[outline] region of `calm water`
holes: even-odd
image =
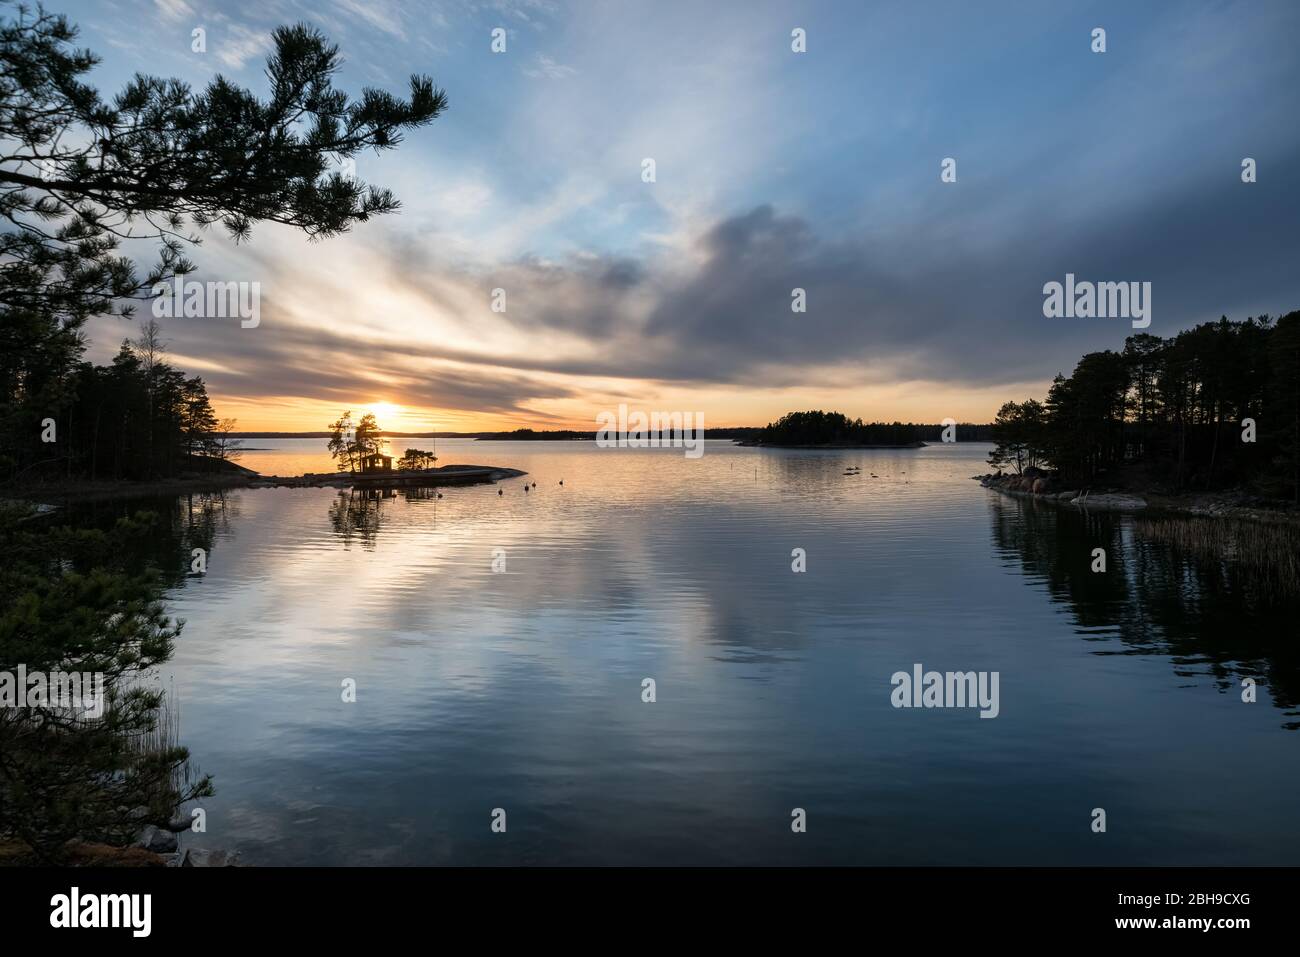
[[[969,476],[985,470],[986,445],[935,446],[919,451],[767,452],[712,442],[697,461],[677,451],[598,450],[591,444],[438,442],[440,461],[521,467],[539,487],[525,494],[522,481],[383,498],[329,489],[265,489],[161,504],[170,529],[153,557],[179,569],[196,543],[211,549],[207,575],[176,578],[169,609],[187,622],[164,681],[180,699],[181,738],[218,790],[207,802],[209,833],[186,841],[240,850],[247,864],[682,863],[1054,864],[1299,862],[1296,607],[1269,606],[1228,568],[1204,566],[1135,537],[1129,520],[1033,506],[982,490]],[[919,662],[927,669],[1000,671],[1000,716],[989,721],[968,709],[893,709],[890,676]],[[321,440],[246,455],[244,465],[284,475],[328,466]],[[1108,549],[1110,572],[1090,573],[1092,547]],[[1259,680],[1259,702],[1240,701],[1241,676]],[[1106,808],[1108,833],[1090,832],[1092,808]],[[492,808],[507,810],[507,834],[489,831]],[[793,807],[807,809],[807,834],[790,832]],[[807,573],[791,572],[791,549],[806,549]],[[642,678],[655,678],[657,702],[641,702]],[[357,702],[341,701],[343,679],[356,680]],[[505,573],[491,570],[496,548],[505,549]],[[128,506],[97,505],[102,519]]]

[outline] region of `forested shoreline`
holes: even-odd
[[[1300,503],[1300,314],[1298,310],[1275,320],[1268,316],[1208,322],[1166,338],[1144,333],[1127,338],[1123,351],[1101,351],[1083,356],[1070,376],[1058,375],[1045,398],[1004,403],[991,429],[996,445],[988,464],[1018,474],[1028,468],[1053,469],[1068,488],[1105,485],[1178,494],[1240,488],[1266,498]]]
[[[5,421],[7,432],[4,457],[0,457],[0,472],[7,481],[32,483],[53,478],[122,481],[141,481],[164,478],[206,469],[238,455],[238,441],[230,436],[236,420],[217,418],[202,378],[188,376],[168,363],[156,323],[144,325],[139,339],[124,341],[111,363],[105,366],[80,361],[69,369],[61,382],[64,395],[47,405],[53,413],[44,417],[31,403],[17,403]]]

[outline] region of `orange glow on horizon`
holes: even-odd
[[[990,423],[1003,401],[1045,396],[1049,382],[1031,382],[972,388],[925,382],[892,383],[887,385],[816,389],[799,388],[768,390],[710,386],[697,389],[643,382],[626,382],[622,388],[601,390],[586,397],[531,401],[525,410],[507,412],[433,408],[400,401],[398,395],[375,401],[335,401],[287,396],[249,398],[215,393],[211,400],[220,417],[234,417],[239,432],[322,432],[347,409],[356,417],[371,412],[382,430],[408,433],[506,431],[517,429],[595,431],[598,412],[616,410],[620,402],[645,411],[703,412],[706,428],[761,427],[790,411],[815,409],[834,410],[864,421],[938,423],[948,416],[962,423]]]

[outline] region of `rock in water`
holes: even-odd
[[[237,866],[238,854],[216,849],[188,849],[185,854],[180,867],[218,867]]]
[[[1116,493],[1104,493],[1102,494],[1081,496],[1074,499],[1071,503],[1087,509],[1119,511],[1135,511],[1147,508],[1147,502],[1140,496]]]
[[[178,839],[174,833],[159,828],[154,825],[147,825],[141,832],[136,842],[138,846],[155,853],[162,854],[175,853],[178,849]]]

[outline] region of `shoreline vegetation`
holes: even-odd
[[[995,475],[978,477],[1004,491],[1040,495],[1077,490],[1091,499],[1103,494],[1130,508],[1143,508],[1148,503],[1213,512],[1217,508],[1256,508],[1283,514],[1300,508],[1300,310],[1274,320],[1267,315],[1234,322],[1224,317],[1164,338],[1144,333],[1127,338],[1123,350],[1084,354],[1070,376],[1057,375],[1044,400],[1007,401],[999,410],[992,427],[995,447],[987,463],[998,470]]]
[[[417,474],[394,472],[387,476],[371,478],[340,473],[309,473],[288,477],[261,474],[227,462],[233,469],[151,480],[121,481],[57,480],[39,485],[7,489],[1,502],[29,503],[45,515],[57,506],[70,503],[145,498],[276,487],[313,488],[358,488],[420,486],[435,487],[484,483],[525,476],[525,471],[508,467],[467,464],[450,465]]]
[[[1224,317],[1164,338],[1145,333],[1128,337],[1122,350],[1083,355],[1070,376],[1057,375],[1044,401],[1005,402],[993,422],[995,448],[987,463],[998,471],[973,477],[986,488],[1004,495],[1090,511],[1115,511],[1135,514],[1134,528],[1146,539],[1164,541],[1204,558],[1249,565],[1282,582],[1296,571],[1295,555],[1300,553],[1300,312],[1290,312],[1276,321],[1267,315],[1234,322]]]
[[[1130,516],[1133,533],[1142,541],[1158,543],[1203,563],[1236,567],[1246,572],[1263,594],[1286,600],[1300,599],[1300,513],[1236,490],[1218,493],[1158,494],[1141,495],[1119,489],[1058,490],[1040,470],[1032,470],[1029,476],[991,474],[973,477],[986,489],[1007,496],[1062,509],[1071,507],[1085,514],[1092,512],[1124,513]]]
[[[1295,525],[1300,529],[1300,514],[1285,503],[1250,495],[1236,488],[1217,492],[1174,494],[1148,491],[1142,492],[1117,487],[1063,488],[1039,470],[1031,470],[1028,476],[989,474],[972,476],[985,488],[1004,495],[1055,505],[1070,505],[1084,510],[1120,512],[1192,517],[1205,519],[1224,518]]]

